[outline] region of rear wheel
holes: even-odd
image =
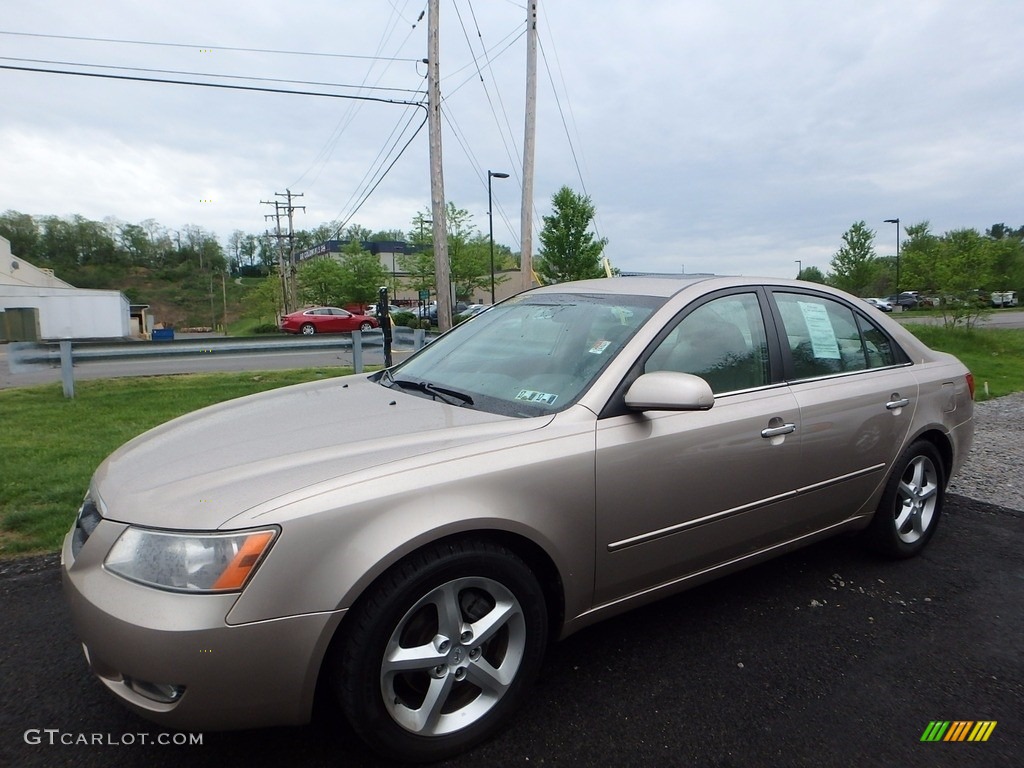
[[[310,323],[306,323],[301,326],[301,333],[304,335],[314,335],[316,332],[315,326]]]
[[[895,465],[867,534],[869,542],[876,550],[888,555],[903,558],[912,557],[924,549],[937,527],[944,502],[945,480],[944,464],[937,450],[931,443],[922,440],[914,443],[903,453]]]
[[[343,711],[361,737],[375,750],[395,760],[428,761],[448,758],[487,738],[520,705],[539,669],[546,644],[547,620],[543,591],[527,565],[509,549],[483,542],[459,542],[431,547],[400,564],[375,585],[347,619],[348,630],[335,649],[334,681]]]

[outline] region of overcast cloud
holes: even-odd
[[[860,218],[878,232],[877,249],[882,256],[895,250],[895,230],[882,219],[898,217],[906,224],[929,220],[934,231],[1024,224],[1024,3],[956,0],[736,2],[705,0],[626,3],[601,0],[538,0],[540,36],[534,232],[562,184],[591,195],[611,262],[625,270],[795,275],[795,260],[826,270],[845,230]],[[430,203],[427,132],[423,129],[359,211],[352,213],[382,152],[409,137],[425,113],[414,107],[0,70],[0,210],[158,222],[170,228],[196,223],[226,239],[233,229],[261,233],[274,192],[302,192],[296,227],[347,220],[373,229],[404,229]],[[360,93],[402,100],[425,86],[426,18],[414,26],[426,0],[309,0],[300,4],[182,0],[174,3],[38,1],[5,5],[0,31],[183,44],[179,47],[107,43],[0,34],[0,65],[84,69],[14,58],[408,89]],[[487,169],[513,174],[494,183],[496,240],[518,250],[525,63],[525,6],[506,0],[440,0],[446,198],[474,214],[476,227],[487,232]],[[393,61],[229,51],[225,47],[386,57]],[[249,81],[250,85],[355,94],[356,89]],[[211,81],[206,77],[135,72],[139,76]]]

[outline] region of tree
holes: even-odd
[[[401,229],[392,229],[390,230],[379,230],[373,233],[366,239],[370,242],[380,242],[403,241],[405,236]]]
[[[830,284],[837,288],[859,296],[867,295],[871,292],[878,273],[877,265],[878,261],[873,244],[875,232],[867,227],[863,220],[854,223],[842,236],[844,243],[830,261],[831,271],[828,279]]]
[[[345,276],[341,264],[332,258],[325,257],[311,259],[302,263],[298,268],[299,298],[304,305],[341,305],[345,303]]]
[[[377,301],[379,288],[387,283],[389,274],[376,254],[363,250],[359,240],[351,240],[343,249],[340,263],[341,291],[347,302],[366,305]]]
[[[0,215],[0,235],[9,240],[13,256],[33,261],[39,257],[40,235],[40,230],[38,225],[29,214],[24,214],[11,209]]]
[[[356,241],[358,242],[369,241],[372,234],[371,230],[358,224],[352,224],[347,227],[344,234],[344,238],[350,241]]]
[[[543,226],[539,236],[541,245],[535,267],[538,275],[545,284],[605,276],[600,260],[608,239],[598,238],[589,229],[595,213],[595,208],[588,196],[575,193],[568,186],[564,186],[552,196],[552,214],[543,217]]]
[[[402,254],[397,257],[401,269],[407,276],[405,283],[408,288],[418,293],[422,291],[435,292],[435,267],[433,253],[430,249],[409,254]]]
[[[802,268],[798,274],[797,279],[821,284],[827,284],[828,281],[824,273],[817,266],[812,266],[810,267]]]
[[[248,293],[243,300],[246,316],[255,319],[260,323],[275,322],[283,307],[282,286],[279,277],[276,273],[272,273]]]
[[[429,210],[415,214],[413,219],[411,228],[406,237],[408,243],[417,246],[432,246],[432,238],[433,234],[431,212]]]
[[[970,327],[988,310],[979,299],[979,289],[991,284],[997,276],[995,270],[998,263],[999,250],[1004,247],[1003,241],[984,237],[972,229],[951,230],[940,237],[932,234],[927,221],[907,228],[907,239],[903,248],[903,262],[908,278],[920,290],[936,296],[946,327],[954,327],[961,324]]]

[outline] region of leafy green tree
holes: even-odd
[[[877,258],[873,244],[875,232],[867,227],[863,220],[854,223],[842,236],[843,244],[833,257],[830,263],[831,270],[828,279],[830,284],[837,288],[859,296],[867,295],[871,292],[878,273]]]
[[[351,224],[346,229],[344,233],[344,239],[358,242],[369,241],[372,234],[371,230],[358,224]]]
[[[918,286],[918,290],[937,297],[946,327],[962,326],[971,327],[988,309],[979,296],[979,289],[991,284],[995,277],[1002,242],[984,237],[974,229],[951,230],[940,237],[932,234],[927,221],[906,228],[907,238],[902,250],[903,264],[908,283]]]
[[[821,284],[827,284],[828,281],[824,273],[817,266],[812,266],[810,267],[802,268],[798,274],[797,279]]]
[[[276,323],[276,319],[283,312],[283,304],[282,285],[279,275],[273,273],[264,279],[256,286],[250,290],[243,300],[245,316],[256,319],[259,323]]]
[[[0,235],[6,238],[10,242],[12,255],[35,262],[39,259],[39,252],[41,236],[39,226],[32,216],[12,210],[9,210],[0,215]]]
[[[433,240],[433,234],[431,214],[429,210],[419,212],[413,217],[411,228],[406,236],[406,241],[410,244],[423,247],[432,246]]]
[[[1024,291],[1024,241],[1018,231],[1006,229],[1003,235],[997,238],[993,233],[995,226],[985,234],[988,239],[987,247],[992,254],[992,273],[990,285],[985,286],[991,291],[1015,290],[1019,292]]]
[[[603,277],[605,273],[601,264],[601,258],[607,239],[597,237],[590,229],[595,213],[595,208],[589,196],[575,193],[568,186],[564,186],[552,196],[552,214],[543,217],[543,226],[539,236],[541,245],[535,265],[536,272],[543,282],[547,284],[582,279]]]
[[[422,291],[435,292],[435,268],[433,252],[428,250],[399,255],[397,259],[402,271],[406,274],[405,285],[410,289],[418,293]]]
[[[377,301],[379,288],[387,283],[390,275],[376,254],[363,250],[359,240],[351,240],[343,249],[340,263],[341,291],[347,302],[356,303],[364,306]]]
[[[379,230],[374,232],[366,239],[370,242],[404,241],[406,235],[399,229],[393,229],[389,230]]]
[[[298,267],[299,300],[305,305],[317,305],[340,306],[346,302],[345,273],[340,263],[332,258],[324,257],[307,260]]]

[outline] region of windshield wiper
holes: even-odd
[[[473,406],[474,402],[473,398],[467,394],[454,389],[436,385],[430,382],[399,379],[395,379],[389,376],[393,384],[403,389],[415,390],[424,393],[453,405]]]

